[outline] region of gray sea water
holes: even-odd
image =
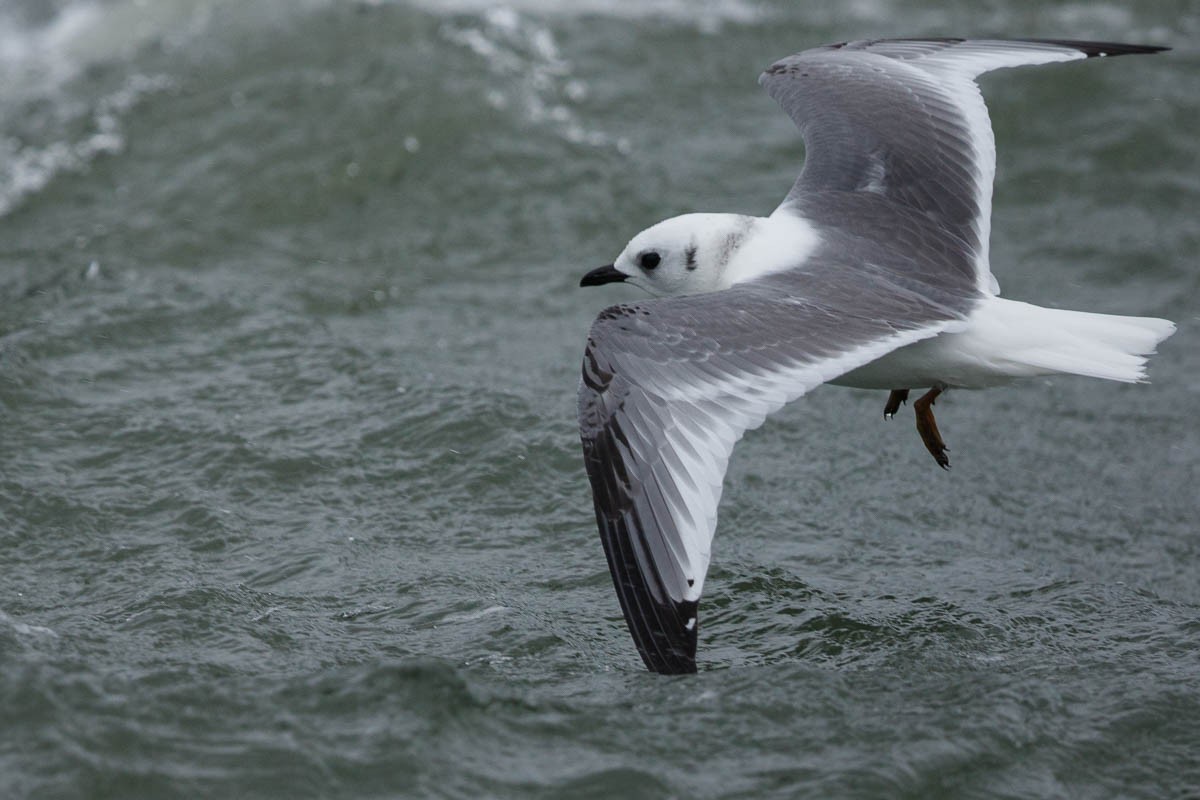
[[[1200,11],[1193,2],[936,3],[923,0],[512,3],[316,0],[8,0],[0,5],[0,797],[873,798],[1179,798],[1200,796],[1200,92]],[[1090,38],[1172,45],[1170,54],[996,73],[984,79],[1000,147],[991,259],[1006,296],[1053,306],[1174,318],[1180,329],[1153,361],[1150,385],[1125,386],[1065,377],[947,396],[937,406],[955,468],[943,474],[923,450],[908,414],[882,421],[883,394],[826,387],[786,409],[739,444],[731,465],[703,607],[699,675],[672,679],[645,673],[626,631],[597,537],[575,429],[574,402],[585,330],[601,307],[638,296],[625,286],[580,290],[576,282],[652,221],[693,209],[767,214],[787,191],[803,155],[794,128],[754,82],[770,61],[812,45],[866,36],[927,34]]]

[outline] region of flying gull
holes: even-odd
[[[1076,41],[935,39],[858,41],[810,49],[772,64],[758,80],[799,127],[806,153],[803,170],[781,205],[768,218],[735,214],[688,214],[663,221],[635,236],[613,264],[588,272],[580,285],[629,282],[659,297],[604,309],[590,329],[583,361],[578,410],[582,443],[601,538],[627,624],[647,668],[660,673],[695,672],[698,612],[728,459],[735,442],[779,408],[824,383],[890,391],[884,416],[892,417],[912,389],[929,389],[914,404],[919,435],[939,466],[950,465],[931,407],[947,388],[983,388],[1033,376],[1064,373],[1128,382],[1144,381],[1146,356],[1175,329],[1171,321],[1051,309],[1001,298],[987,258],[996,147],[976,76],[1007,67],[1161,51],[1162,47]]]

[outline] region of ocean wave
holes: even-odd
[[[687,0],[658,0],[614,2],[610,0],[580,0],[567,4],[550,0],[512,0],[501,5],[485,0],[412,0],[411,5],[431,13],[446,15],[505,13],[516,12],[558,17],[599,16],[622,19],[641,20],[655,18],[684,22],[706,32],[715,32],[724,23],[743,24],[760,21],[768,12],[764,5],[743,0],[704,0],[698,3]]]
[[[16,136],[0,139],[0,217],[7,215],[26,197],[40,191],[61,173],[84,171],[97,157],[121,153],[127,145],[121,119],[147,95],[171,88],[175,83],[169,76],[134,74],[115,92],[100,98],[87,116],[86,131],[80,138],[53,141],[47,144],[25,144]]]
[[[0,610],[0,626],[8,627],[17,634],[21,636],[48,637],[57,638],[58,634],[55,631],[48,627],[26,623],[16,619],[4,612]]]
[[[442,25],[439,32],[447,41],[469,50],[481,59],[491,72],[506,79],[500,86],[489,89],[483,99],[497,111],[517,106],[531,123],[552,125],[570,142],[602,147],[615,147],[619,152],[628,153],[631,145],[627,139],[585,126],[572,106],[585,100],[590,92],[588,84],[573,74],[571,64],[562,54],[551,28],[519,13],[510,6],[487,8],[476,22],[448,22]]]

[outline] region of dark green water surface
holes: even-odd
[[[1200,796],[1200,19],[1194,3],[675,2],[451,3],[14,0],[0,5],[0,798],[639,798],[1181,798]],[[585,332],[601,307],[638,296],[627,287],[578,290],[581,273],[610,261],[641,227],[689,209],[767,214],[788,190],[803,153],[791,123],[754,83],[773,59],[816,44],[871,35],[1033,35],[1170,44],[1171,53],[998,73],[984,79],[1000,147],[991,260],[1006,296],[1052,306],[1167,317],[1180,325],[1152,362],[1150,385],[1126,386],[1066,377],[946,396],[937,406],[955,468],[943,474],[923,450],[907,413],[882,421],[883,394],[823,387],[747,436],[732,458],[702,615],[700,674],[671,679],[644,672],[622,620],[594,526],[573,411]]]

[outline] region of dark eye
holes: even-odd
[[[658,266],[661,260],[659,253],[652,251],[646,251],[639,256],[639,263],[640,267],[646,270],[653,270]]]

